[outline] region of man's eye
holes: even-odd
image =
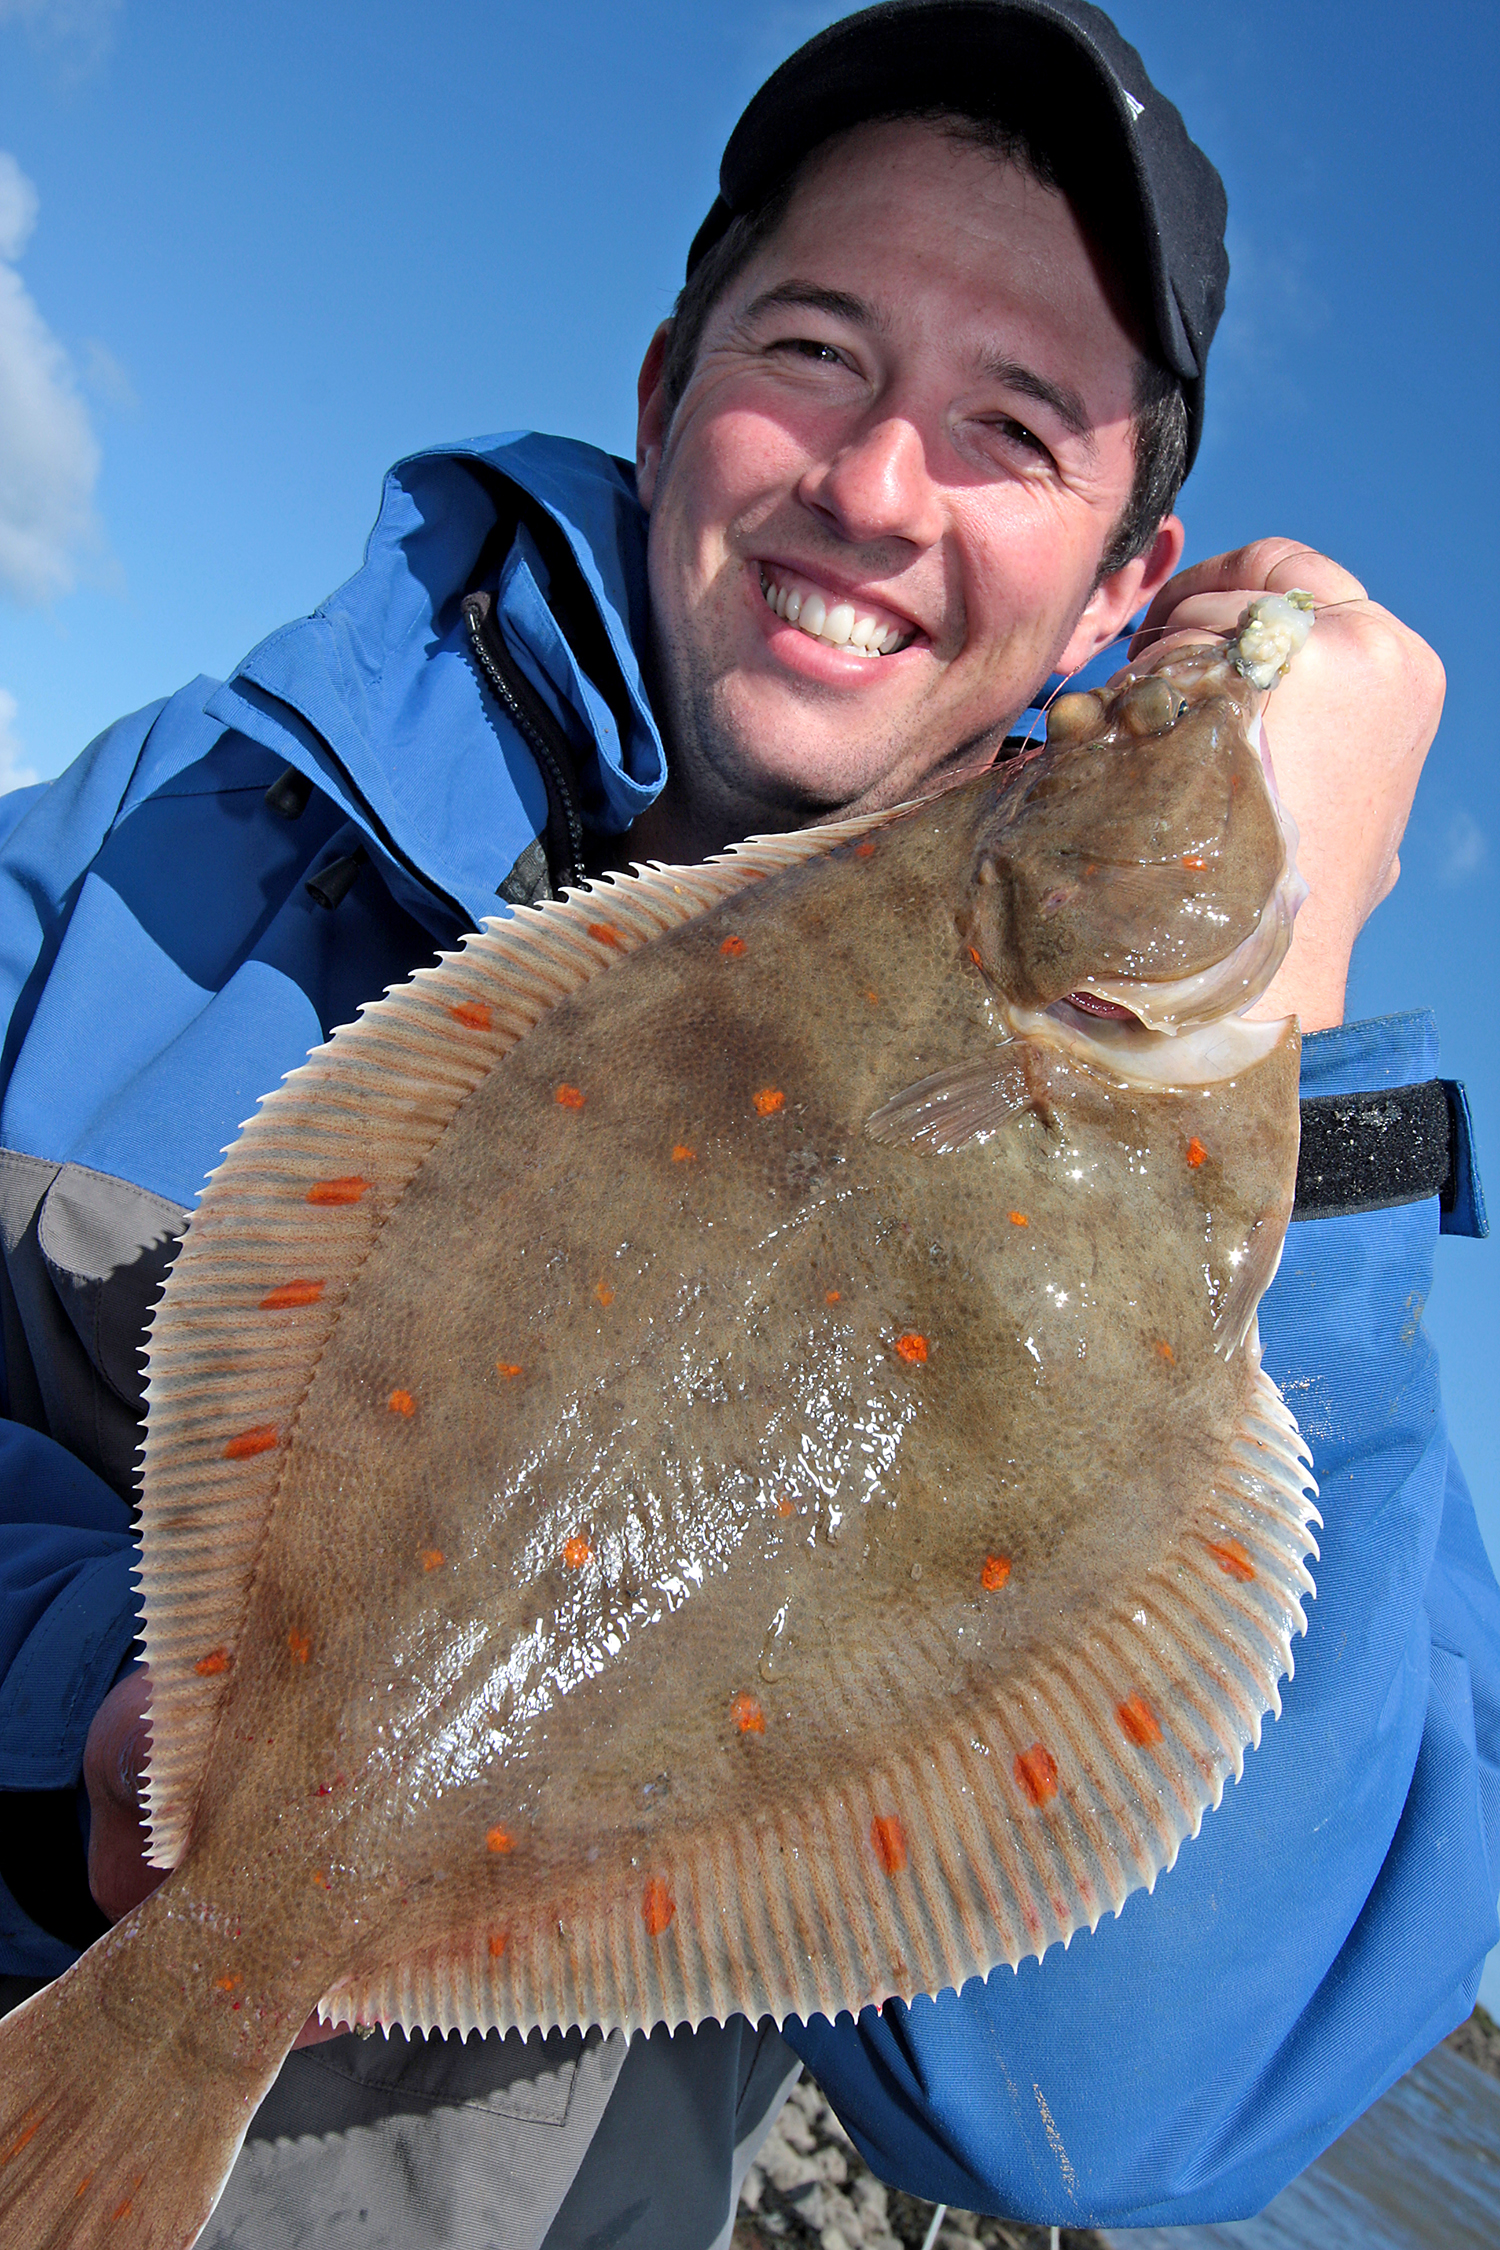
[[[778,340],[771,346],[771,350],[781,352],[819,364],[835,366],[843,364],[842,354],[834,347],[818,340],[802,337],[792,337]]]
[[[1049,450],[1026,425],[1011,417],[999,417],[990,426],[1007,440],[1040,457],[1050,457]]]

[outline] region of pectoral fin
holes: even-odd
[[[871,1138],[885,1145],[909,1145],[927,1154],[951,1154],[988,1138],[1009,1119],[1029,1110],[1050,1127],[1054,1120],[1046,1060],[1038,1047],[1017,1039],[978,1060],[948,1066],[905,1087],[871,1115],[865,1127]]]

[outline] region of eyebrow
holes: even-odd
[[[741,316],[745,322],[753,321],[768,312],[786,308],[818,310],[878,333],[885,333],[887,324],[868,302],[849,293],[822,287],[812,283],[790,280],[767,290],[751,301]]]
[[[1069,433],[1081,439],[1092,452],[1096,450],[1094,427],[1081,395],[1070,386],[1057,383],[1012,359],[985,357],[978,364],[983,376],[1051,410]],[[741,317],[746,324],[779,309],[816,310],[879,334],[888,333],[889,323],[867,301],[852,294],[791,279],[759,294],[745,309]]]
[[[982,370],[989,378],[1051,409],[1069,432],[1094,449],[1093,425],[1080,394],[1069,386],[1057,384],[1019,363],[1006,359],[985,359]]]

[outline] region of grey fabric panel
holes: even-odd
[[[614,2098],[545,2241],[544,2250],[711,2250],[726,2239],[744,2170],[799,2071],[796,2057],[769,2021],[759,2027],[738,2016],[722,2026],[710,2023],[670,2036],[664,2027],[633,2037]],[[737,2169],[738,2150],[748,2142],[744,2164]]]
[[[472,2039],[341,2038],[291,2056],[263,2105],[200,2243],[203,2250],[428,2250],[538,2250],[611,2100],[626,2050],[622,2036],[566,2035]]]
[[[764,2055],[764,2068],[757,2071],[758,2090],[754,2098],[741,2103],[743,2133],[734,2150],[728,2210],[722,2228],[710,2250],[731,2250],[741,2192],[747,2175],[801,2073],[802,2064],[778,2038],[776,2045],[782,2049],[780,2055],[768,2046]],[[762,2112],[745,2127],[743,2113],[759,2107],[759,2094],[769,2084],[770,2096]],[[778,2079],[774,2076],[789,2055],[791,2067]]]
[[[128,1181],[87,1168],[0,1150],[0,1258],[4,1266],[3,1313],[11,1416],[54,1437],[129,1500],[133,1497],[144,1385],[141,1354],[149,1315],[167,1274],[188,1215],[180,1207]]]

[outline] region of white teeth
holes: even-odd
[[[797,584],[780,585],[762,572],[762,595],[778,616],[812,636],[870,659],[896,652],[912,637],[895,626],[882,626],[872,614],[857,614],[853,605],[842,601],[830,607],[821,594]]]

